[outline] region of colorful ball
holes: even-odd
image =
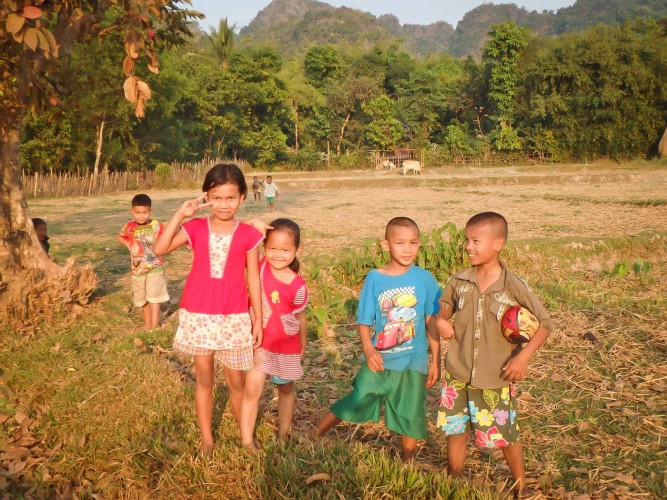
[[[504,313],[501,322],[501,327],[504,337],[510,342],[516,344],[521,344],[529,341],[539,326],[539,322],[535,316],[526,308],[517,305],[510,308]]]

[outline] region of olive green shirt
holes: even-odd
[[[501,331],[501,318],[508,308],[518,304],[530,310],[538,319],[542,328],[552,331],[553,325],[548,313],[536,296],[530,291],[525,282],[507,270],[501,261],[502,271],[498,280],[481,295],[477,286],[476,267],[472,267],[459,272],[448,283],[439,301],[442,308],[451,310],[454,314],[455,337],[449,340],[445,362],[446,369],[455,378],[482,389],[495,389],[507,386],[508,382],[502,379],[502,368],[512,355],[514,350],[522,348],[505,339]]]

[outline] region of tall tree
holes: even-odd
[[[489,97],[495,107],[490,118],[498,124],[493,135],[494,144],[498,150],[519,150],[521,146],[517,132],[512,127],[514,116],[514,101],[519,80],[519,60],[522,52],[527,46],[528,29],[516,26],[511,20],[498,25],[494,25],[489,33],[489,40],[484,44],[482,57],[488,69],[489,75]]]
[[[142,80],[134,76],[134,66],[141,51],[147,55],[151,71],[157,72],[155,38],[162,36],[164,40],[177,41],[187,30],[186,22],[188,11],[181,10],[172,0],[128,0],[121,4],[111,0],[91,3],[83,0],[55,2],[8,0],[0,4],[0,18],[5,20],[0,35],[0,96],[0,213],[0,320],[19,323],[41,315],[36,306],[50,307],[78,301],[85,303],[97,281],[91,268],[75,268],[72,262],[62,268],[49,260],[34,234],[22,188],[19,152],[21,133],[26,113],[37,113],[46,105],[61,104],[58,81],[52,80],[58,57],[68,52],[77,40],[118,31],[125,33],[126,58],[122,65],[127,78],[123,86],[126,96],[136,107],[137,116],[142,116],[145,101],[150,95],[150,89]]]
[[[218,29],[211,28],[211,33],[207,35],[213,49],[216,60],[219,65],[225,69],[228,67],[232,51],[234,47],[235,33],[236,24],[228,25],[227,18],[224,18],[219,21]]]

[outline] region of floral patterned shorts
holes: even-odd
[[[519,441],[519,428],[517,419],[515,385],[511,384],[499,389],[480,389],[458,380],[445,371],[445,375],[441,392],[436,426],[447,435],[455,435],[474,430],[476,439],[476,444],[481,447],[494,448],[501,448]]]

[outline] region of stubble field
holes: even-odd
[[[131,309],[127,255],[113,237],[129,216],[130,191],[96,198],[42,199],[30,201],[31,215],[47,219],[54,258],[60,262],[72,255],[95,266],[101,283],[89,307],[61,319],[56,328],[42,327],[30,335],[6,332],[0,344],[3,397],[0,422],[8,438],[0,441],[0,485],[12,494],[38,497],[57,494],[87,497],[353,498],[430,497],[496,498],[506,493],[510,476],[499,453],[471,449],[463,482],[451,482],[442,471],[447,458],[442,437],[434,427],[437,390],[429,391],[430,434],[411,465],[401,466],[394,455],[398,440],[379,425],[344,425],[317,443],[304,437],[331,402],[346,392],[356,370],[360,348],[352,321],[340,321],[321,329],[310,323],[305,378],[299,385],[294,439],[288,443],[274,443],[275,403],[271,386],[266,389],[257,433],[266,448],[252,457],[237,448],[238,439],[221,377],[216,396],[215,425],[218,445],[211,459],[199,458],[190,361],[171,354],[178,296],[189,267],[189,253],[182,249],[165,259],[172,303],[164,308],[164,327],[149,333],[134,333],[140,316]],[[551,311],[557,330],[533,361],[528,380],[521,383],[521,423],[530,486],[537,496],[580,498],[662,497],[667,496],[665,442],[667,435],[666,297],[667,167],[649,163],[504,167],[448,167],[428,169],[422,177],[370,171],[273,173],[280,190],[275,214],[267,214],[263,202],[246,201],[240,217],[291,217],[302,226],[304,274],[315,292],[326,274],[330,280],[346,248],[359,253],[369,238],[380,238],[387,220],[401,214],[414,219],[425,234],[451,221],[461,228],[475,212],[491,210],[504,214],[510,223],[510,240],[505,257],[510,267],[527,281]],[[155,218],[166,221],[184,200],[197,195],[196,190],[151,190]],[[340,285],[340,294],[353,299],[357,288]],[[330,478],[305,484],[316,473],[326,473]]]

